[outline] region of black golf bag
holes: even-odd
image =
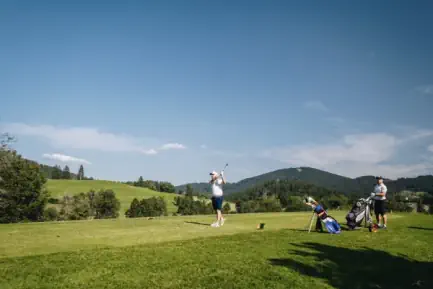
[[[351,230],[355,229],[357,227],[361,227],[364,220],[364,223],[365,227],[370,227],[372,223],[371,211],[372,209],[373,203],[373,199],[370,197],[366,199],[362,198],[358,199],[354,205],[353,206],[350,212],[346,215],[347,225]]]

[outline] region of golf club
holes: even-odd
[[[226,163],[222,171],[220,172],[224,172],[228,165],[228,163]]]

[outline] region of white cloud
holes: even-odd
[[[400,146],[405,143],[401,139],[386,133],[377,133],[373,134],[366,134],[348,135],[332,144],[314,144],[299,146],[291,146],[283,148],[270,149],[264,152],[264,156],[268,157],[293,166],[308,166],[332,172],[351,177],[355,177],[363,175],[382,175],[392,178],[421,174],[426,172],[429,168],[433,167],[432,163],[422,163],[407,165],[390,165],[385,163],[392,161]],[[430,134],[424,133],[417,133],[412,136],[409,136],[403,140],[414,139],[418,139],[423,136],[430,136]]]
[[[266,152],[266,155],[280,160],[280,161],[298,166],[307,164],[314,167],[336,164],[342,161],[351,161],[369,163],[375,163],[383,161],[389,158],[392,154],[396,145],[396,139],[392,136],[385,134],[365,134],[363,135],[347,135],[338,143],[334,144],[318,145],[296,146],[285,148],[270,150]]]
[[[304,107],[308,109],[310,109],[322,111],[328,111],[328,108],[320,101],[308,101],[304,103]]]
[[[159,149],[163,150],[178,149],[186,149],[186,148],[183,144],[175,143],[167,143],[169,144],[165,144]]]
[[[433,166],[431,163],[423,163],[406,165],[400,164],[393,165],[375,164],[364,164],[360,165],[357,163],[343,163],[330,167],[329,171],[338,174],[345,176],[353,177],[357,177],[367,175],[382,175],[388,178],[394,179],[402,177],[415,177],[420,175],[429,174]]]
[[[420,139],[433,136],[433,130],[419,129],[421,130],[416,130],[414,131],[408,136],[403,140],[407,141],[411,141]]]
[[[49,125],[31,125],[18,123],[8,124],[3,126],[4,130],[16,135],[31,136],[47,140],[53,146],[57,148],[78,149],[82,149],[112,152],[134,152],[149,155],[154,155],[158,153],[157,149],[152,148],[158,141],[148,139],[143,140],[130,136],[122,134],[115,134],[101,131],[95,128],[79,127],[57,127]],[[161,147],[161,150],[186,148],[183,145],[175,143],[173,144],[166,144]],[[151,144],[144,145],[147,142]]]
[[[71,163],[75,162],[78,163],[91,164],[90,162],[84,159],[74,157],[61,154],[53,153],[55,154],[43,154],[43,157],[48,159],[55,160],[63,162]]]
[[[429,151],[432,152],[433,152],[433,145],[430,145],[428,148]]]
[[[150,149],[148,150],[140,150],[140,153],[147,155],[156,155],[158,152],[154,149]]]

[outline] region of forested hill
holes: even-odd
[[[77,179],[78,174],[76,173],[71,172],[68,166],[67,165],[62,168],[58,165],[54,166],[45,165],[32,160],[26,160],[28,161],[39,166],[39,169],[43,176],[48,179]],[[93,178],[89,178],[84,175],[82,179],[85,180],[93,180]],[[84,168],[83,170],[83,175],[84,173]]]
[[[277,180],[297,180],[320,187],[346,194],[354,193],[363,194],[371,192],[376,181],[374,176],[364,176],[356,178],[350,178],[308,167],[302,167],[298,168],[291,168],[278,170],[253,177],[242,180],[236,183],[229,183],[225,185],[224,190],[227,195],[236,192],[241,192],[268,181]],[[433,175],[421,176],[414,178],[403,178],[395,180],[389,180],[385,179],[385,183],[388,187],[388,191],[393,192],[405,190],[423,191],[428,192],[433,192]],[[194,191],[202,193],[209,193],[210,187],[208,183],[190,183]],[[176,190],[185,190],[187,184],[176,187]]]

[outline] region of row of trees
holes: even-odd
[[[411,212],[415,211],[425,213],[433,213],[433,194],[425,192],[416,192],[404,190],[400,192],[395,193],[389,196],[388,201],[388,208],[393,211]]]
[[[48,166],[44,166],[42,165],[40,170],[44,173],[47,178],[54,179],[63,179],[70,180],[68,179],[85,180],[91,180],[94,178],[88,178],[85,176],[84,169],[83,165],[80,165],[79,169],[77,174],[75,174],[71,173],[69,166],[66,165],[63,169],[58,165],[57,165],[53,167]]]
[[[125,216],[129,218],[146,217],[168,216],[166,201],[161,197],[153,197],[151,198],[139,200],[135,198],[131,203],[130,208],[126,211]]]
[[[307,211],[311,209],[303,203],[305,196],[311,196],[317,200],[327,209],[350,209],[359,197],[367,197],[356,194],[347,195],[299,181],[287,180],[273,180],[255,186],[242,192],[229,195],[226,199],[236,202],[237,213],[271,212],[282,211]],[[433,194],[423,192],[404,191],[396,193],[388,192],[388,210],[397,211],[409,212],[413,211],[433,213]]]
[[[359,197],[355,195],[349,196],[322,187],[318,187],[314,185],[297,180],[271,180],[255,186],[242,192],[232,194],[227,196],[227,200],[231,200],[237,204],[237,212],[264,212],[287,211],[300,211],[311,210],[304,203],[305,196],[312,196],[328,209],[347,208]]]
[[[138,199],[134,199],[131,204],[125,215],[130,218],[143,217],[151,217],[166,216],[168,215],[167,208],[167,203],[163,197],[153,197],[151,198],[143,199],[139,201]],[[173,203],[177,208],[176,214],[183,215],[201,215],[214,214],[211,202],[205,199],[197,199],[193,197],[189,196],[176,196]],[[223,206],[223,211],[226,215],[230,212],[231,208],[229,203],[225,203]]]
[[[81,193],[71,196],[64,196],[60,202],[60,210],[59,212],[53,207],[49,208],[49,213],[51,216],[56,215],[56,218],[51,218],[51,220],[82,220],[91,218],[100,219],[116,218],[119,216],[120,202],[113,190],[101,190],[97,192],[93,190],[86,193]],[[56,210],[55,215],[53,212]]]
[[[126,184],[133,185],[133,186],[147,188],[155,191],[162,192],[171,193],[175,193],[175,187],[172,183],[163,181],[144,180],[142,176],[141,175],[138,180],[135,182],[126,182]]]

